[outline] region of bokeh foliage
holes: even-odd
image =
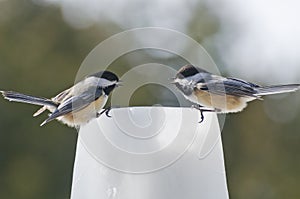
[[[45,6],[26,1],[9,0],[0,2],[0,89],[21,91],[30,94],[51,97],[59,91],[72,85],[78,69],[85,56],[99,43],[113,34],[120,32],[122,28],[112,22],[100,23],[85,29],[74,29],[64,22],[59,9],[55,6]],[[0,198],[7,198],[12,199],[19,198],[38,199],[69,198],[72,176],[72,172],[77,135],[76,131],[56,122],[52,122],[43,127],[38,126],[47,115],[32,119],[31,114],[36,111],[37,107],[15,103],[11,103],[0,99]],[[268,118],[263,109],[263,102],[255,102],[242,113],[228,116],[222,133],[226,164],[229,190],[231,198],[253,199],[258,198],[299,198],[300,166],[299,150],[300,134],[299,112],[297,118],[287,123],[276,123]],[[201,43],[218,31],[218,20],[206,9],[202,7],[195,11],[189,25],[189,35]],[[184,64],[184,60],[176,59],[165,60],[151,57],[145,52],[136,52],[130,56],[136,57],[134,64],[128,57],[118,59],[110,67],[120,75],[130,68],[131,64],[137,65],[141,63],[157,62],[166,64],[171,63],[177,68]],[[163,98],[151,95],[155,90],[163,93],[163,89],[150,84],[143,89],[137,91],[131,100],[131,105],[150,105],[155,104],[176,105],[175,101],[167,97]],[[208,50],[213,57],[219,63],[218,57],[214,50],[207,44]],[[225,69],[220,69],[226,73]]]

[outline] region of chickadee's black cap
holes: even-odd
[[[88,76],[89,77],[95,77],[102,78],[106,79],[110,81],[119,81],[119,79],[117,75],[109,71],[102,71],[95,73]]]
[[[208,72],[198,67],[196,67],[190,64],[184,66],[177,72],[176,77],[181,79],[183,78],[192,76],[198,73],[203,72],[208,73]]]

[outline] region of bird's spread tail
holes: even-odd
[[[255,95],[258,96],[270,95],[275,94],[285,93],[294,92],[300,89],[300,84],[291,84],[287,85],[281,85],[271,86],[261,87],[255,88],[257,92]]]
[[[50,100],[46,98],[36,97],[20,93],[12,91],[0,91],[5,99],[6,99],[10,101],[26,103],[31,104],[44,106],[48,106],[57,107],[57,106],[55,103]]]

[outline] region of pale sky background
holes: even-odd
[[[132,0],[130,1],[118,0],[111,1],[107,0],[35,0],[35,2],[49,4],[60,5],[63,14],[64,20],[73,27],[81,29],[108,20],[113,22],[125,29],[148,26],[155,26],[169,28],[188,34],[187,29],[187,25],[197,6],[207,6],[219,19],[221,28],[219,32],[214,36],[212,44],[217,50],[229,73],[250,79],[255,79],[261,82],[274,83],[284,83],[300,81],[300,58],[299,54],[300,50],[300,27],[298,21],[300,18],[300,2],[295,0],[289,0],[283,1],[275,0],[266,0],[262,1],[258,0],[247,1],[239,0],[222,0],[212,1],[206,0],[202,1],[196,0],[158,0],[146,1]],[[271,78],[266,78],[269,74],[271,74]]]
[[[210,1],[210,7],[219,17],[221,21],[222,31],[216,36],[218,49],[223,60],[230,71],[235,71],[248,78],[259,78],[261,81],[273,83],[283,83],[300,81],[300,28],[299,24],[300,14],[300,2],[295,0],[280,1],[266,0],[262,1],[258,0],[247,1],[237,0],[219,0],[219,7]]]

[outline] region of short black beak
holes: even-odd
[[[176,77],[172,77],[167,80],[169,80],[171,84],[175,84],[176,82],[175,83]]]
[[[123,86],[123,81],[119,80],[116,84],[116,88],[117,87]]]

